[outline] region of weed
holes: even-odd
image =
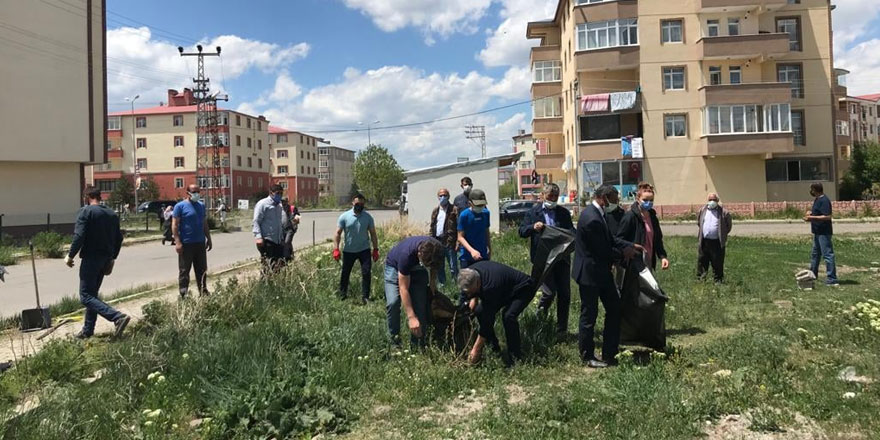
[[[5,266],[10,266],[16,264],[16,259],[14,256],[14,252],[13,248],[5,246],[0,245],[0,265]]]
[[[63,246],[65,243],[65,237],[54,231],[44,231],[37,234],[31,239],[35,250],[41,256],[49,258],[62,258],[64,255]]]

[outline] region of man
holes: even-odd
[[[469,355],[469,362],[473,364],[478,363],[482,356],[483,348],[488,341],[491,345],[497,338],[494,331],[495,316],[502,310],[502,323],[504,328],[508,351],[512,361],[522,359],[521,338],[518,318],[535,296],[536,292],[535,280],[525,274],[505,265],[490,261],[479,261],[460,271],[459,278],[459,286],[468,298],[480,324],[478,336]],[[479,306],[475,303],[479,299]]]
[[[459,267],[463,269],[477,261],[491,259],[490,212],[486,207],[487,203],[485,193],[477,188],[469,191],[469,207],[460,214],[457,223],[457,239],[459,246]],[[462,305],[465,301],[463,291],[459,298]]]
[[[431,293],[436,290],[437,272],[443,272],[443,262],[444,258],[443,245],[438,241],[428,236],[413,236],[402,240],[390,250],[385,260],[384,277],[384,288],[386,299],[386,318],[391,342],[395,347],[400,347],[400,314],[402,306],[407,318],[407,324],[411,334],[411,347],[421,347],[425,345],[427,331],[430,323]]]
[[[339,217],[337,230],[334,239],[333,259],[337,261],[342,260],[342,268],[339,289],[339,297],[343,300],[347,298],[350,274],[355,261],[359,261],[361,270],[362,282],[362,303],[366,304],[370,301],[371,273],[372,262],[378,262],[379,256],[378,241],[373,218],[369,213],[365,212],[365,197],[361,194],[356,194],[352,200],[352,209],[345,212]],[[339,246],[344,231],[345,239],[343,250],[340,254]],[[369,249],[372,242],[372,255]]]
[[[469,196],[470,192],[473,188],[473,183],[471,177],[465,176],[460,180],[460,184],[463,191],[462,194],[460,194],[455,198],[453,203],[459,214],[461,213],[469,207]]]
[[[264,276],[274,273],[283,265],[284,257],[282,224],[283,208],[281,204],[283,189],[279,184],[271,185],[269,196],[257,202],[254,209],[253,224],[253,231],[257,248],[261,256],[262,272]]]
[[[227,218],[228,208],[224,200],[222,199],[221,199],[216,210],[220,218],[221,226],[222,224],[225,228]]]
[[[605,215],[606,222],[612,235],[617,235],[621,223],[626,212],[619,204],[620,196],[616,191],[615,193],[610,194],[608,198],[609,203]]]
[[[727,237],[732,228],[732,216],[719,203],[719,196],[715,193],[708,193],[707,204],[700,209],[697,219],[698,229],[698,269],[697,274],[700,279],[704,278],[711,263],[715,283],[722,283],[724,275],[724,264],[726,249]]]
[[[832,242],[833,229],[832,224],[832,205],[830,199],[825,195],[822,183],[816,182],[811,185],[810,193],[815,199],[811,210],[806,212],[804,221],[811,223],[811,231],[814,237],[811,258],[811,270],[818,279],[819,262],[820,254],[826,264],[826,286],[839,287],[836,271],[835,258]]]
[[[179,292],[181,298],[185,298],[188,293],[190,278],[190,270],[194,269],[197,285],[201,295],[208,295],[206,275],[207,267],[207,252],[212,249],[212,241],[206,215],[206,208],[201,202],[199,185],[189,184],[186,198],[175,205],[172,215],[172,233],[178,258],[179,268]]]
[[[80,301],[86,309],[83,328],[75,337],[85,340],[93,335],[98,315],[114,323],[115,330],[114,336],[119,338],[130,321],[130,317],[116,310],[99,299],[98,295],[104,276],[110,275],[121,248],[123,238],[120,228],[120,220],[112,210],[100,204],[101,200],[101,191],[91,186],[86,189],[87,206],[81,209],[77,217],[73,240],[65,260],[66,265],[72,268],[77,254],[81,256],[80,277]]]
[[[283,242],[283,257],[286,263],[288,263],[293,260],[294,251],[293,242],[294,235],[298,230],[298,228],[301,218],[298,208],[294,205],[290,204],[287,198],[282,198],[282,220]]]
[[[535,253],[540,237],[546,226],[552,226],[575,232],[570,213],[566,208],[557,205],[560,193],[558,185],[550,183],[544,186],[541,195],[543,202],[535,206],[526,213],[519,229],[519,235],[523,238],[530,238],[530,257],[534,265]],[[554,297],[558,297],[556,330],[558,336],[564,336],[568,330],[569,311],[571,298],[570,279],[570,260],[568,256],[554,263],[547,275],[541,288],[543,293],[538,304],[538,314],[544,315],[553,303]]]
[[[605,217],[606,212],[611,210],[611,201],[617,192],[613,186],[602,185],[595,192],[591,204],[586,206],[581,213],[576,230],[575,256],[572,276],[579,286],[581,306],[578,338],[579,342],[579,351],[583,361],[591,368],[603,368],[614,363],[618,349],[620,336],[621,308],[619,296],[612,273],[612,267],[614,260],[614,249],[619,250],[626,259],[632,258],[636,253],[644,250],[641,246],[620,240],[610,233]],[[598,300],[601,300],[606,313],[603,335],[602,360],[595,358],[593,335],[598,312]]]
[[[458,269],[456,250],[457,236],[457,218],[458,211],[450,201],[450,196],[449,191],[445,188],[441,188],[437,194],[439,205],[433,209],[429,230],[429,235],[440,242],[444,245],[444,253],[446,262],[449,266],[449,271],[453,281],[457,279]],[[439,282],[442,286],[446,284],[446,270],[439,272]]]

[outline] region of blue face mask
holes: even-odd
[[[640,205],[642,209],[649,210],[653,208],[653,201],[642,201]]]
[[[281,202],[282,196],[279,194],[273,194],[272,197],[273,204],[277,205],[278,204]]]
[[[449,196],[439,196],[438,198],[439,202],[442,206],[446,206],[448,204],[449,200]]]

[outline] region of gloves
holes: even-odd
[[[373,249],[372,254],[372,260],[373,262],[377,262],[379,259],[379,250],[377,249]]]
[[[73,267],[74,265],[74,260],[71,256],[67,255],[64,260],[65,264],[69,267]]]
[[[332,255],[333,259],[337,261],[339,261],[341,257],[341,252],[338,250],[340,249],[334,249]]]

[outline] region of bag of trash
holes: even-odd
[[[656,280],[652,272],[640,258],[633,258],[626,267],[620,292],[621,296],[621,344],[628,345],[640,345],[659,351],[664,351],[666,347],[665,306],[669,299]]]
[[[556,262],[568,257],[574,250],[575,235],[573,231],[551,226],[546,226],[540,234],[533,258],[533,265],[531,277],[536,280],[536,286],[540,286],[543,282],[544,278],[551,268]]]
[[[431,314],[434,339],[439,347],[451,349],[457,357],[465,356],[470,345],[476,337],[469,309],[466,305],[458,309],[447,296],[440,292],[435,292],[431,299]]]

